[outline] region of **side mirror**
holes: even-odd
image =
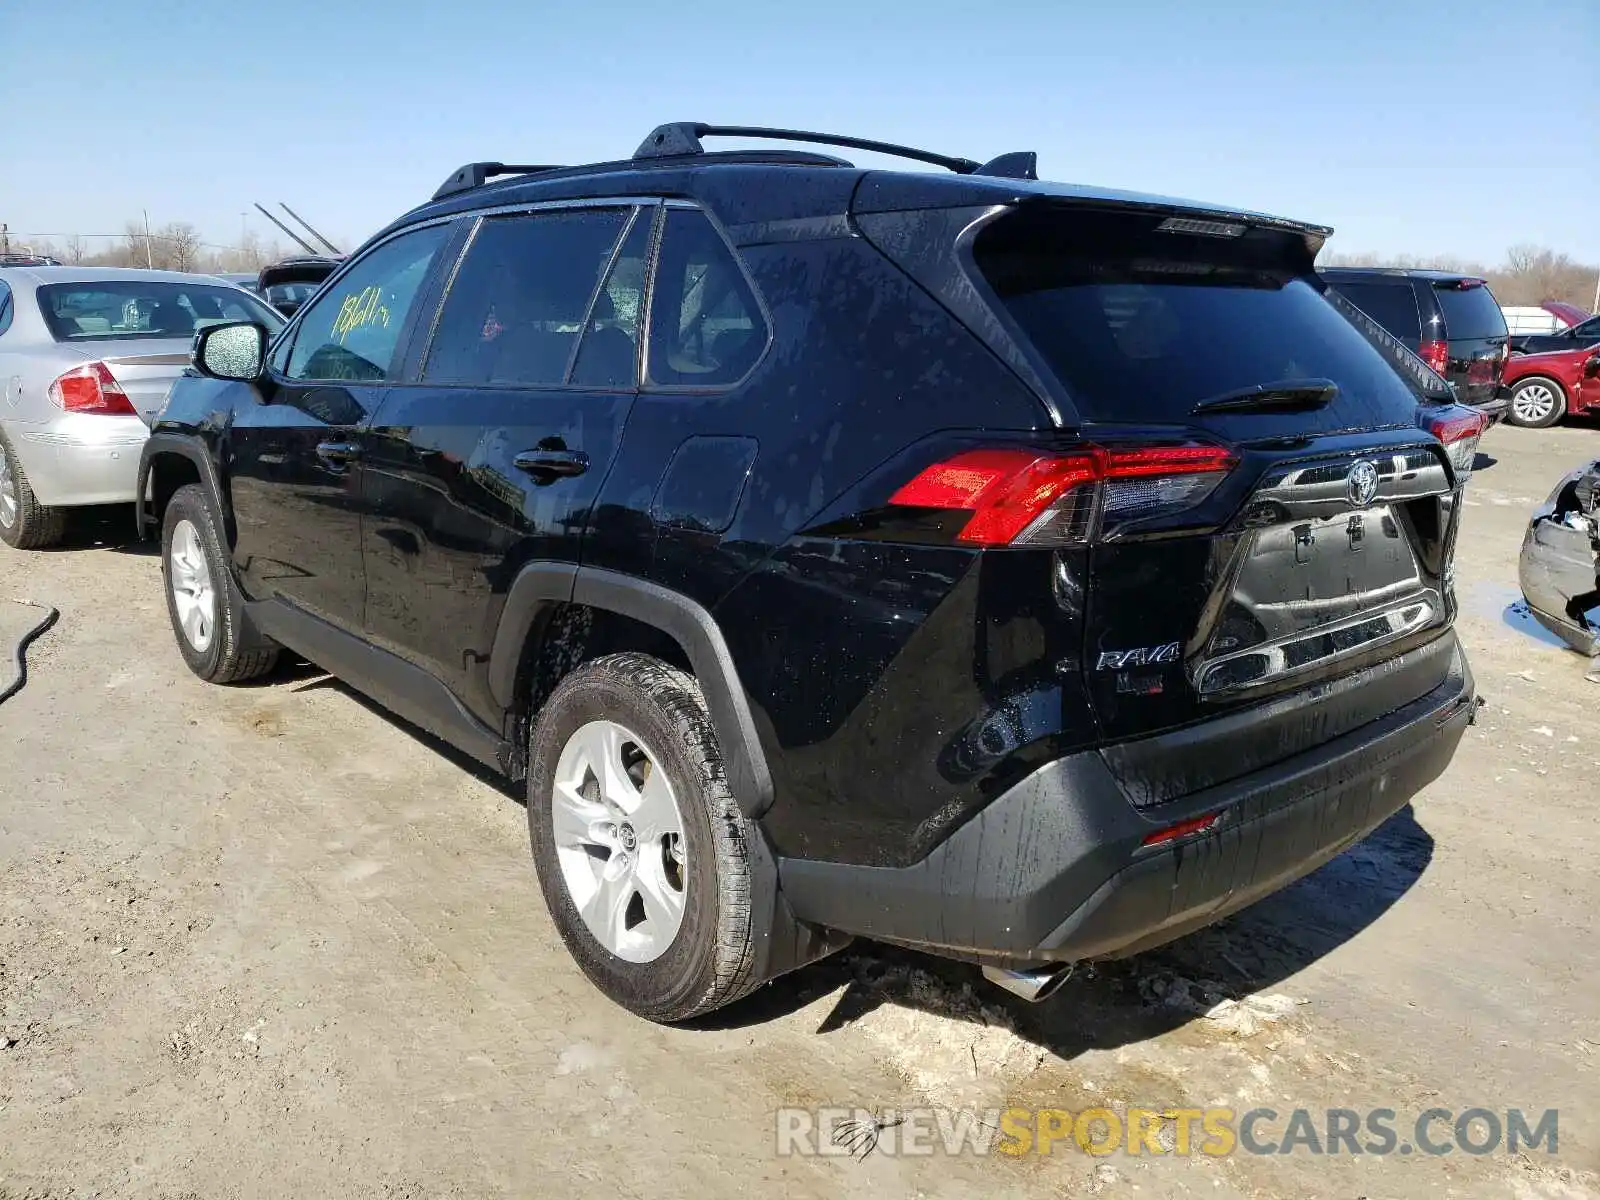
[[[204,327],[197,335],[191,358],[195,367],[205,376],[218,379],[249,382],[257,379],[262,371],[268,334],[264,326],[249,322],[234,322]]]
[[[1600,376],[1600,354],[1596,354],[1586,360],[1584,368],[1584,376],[1591,378]]]

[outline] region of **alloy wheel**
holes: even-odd
[[[18,482],[13,469],[9,452],[0,447],[0,526],[9,529],[15,525],[20,509]]]
[[[177,619],[185,638],[197,653],[204,653],[210,645],[215,632],[216,602],[210,567],[199,532],[192,522],[182,519],[173,528],[169,558],[171,587]]]
[[[684,851],[684,824],[673,789],[655,754],[634,733],[607,719],[583,724],[568,740],[558,759],[552,798],[554,850],[566,890],[589,931],[608,952],[629,963],[648,963],[666,952],[678,934],[685,913],[687,868]]]
[[[1547,420],[1560,402],[1559,398],[1549,386],[1539,383],[1530,383],[1518,389],[1513,397],[1512,404],[1513,412],[1521,423],[1537,424]]]

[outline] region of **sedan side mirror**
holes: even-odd
[[[1600,354],[1596,354],[1586,360],[1584,368],[1584,375],[1591,378],[1600,376]]]
[[[231,322],[203,328],[197,335],[191,358],[195,367],[205,376],[218,379],[249,382],[258,378],[262,371],[268,334],[264,325],[248,322]]]

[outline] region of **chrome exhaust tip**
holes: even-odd
[[[981,968],[983,976],[990,982],[1030,1003],[1041,1002],[1050,996],[1071,977],[1074,967],[1072,963],[1049,965],[1034,969],[1020,971],[985,965]]]

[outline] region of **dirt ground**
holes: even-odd
[[[0,1197],[405,1197],[571,1195],[730,1198],[762,1189],[781,1196],[1037,1197],[1085,1194],[1224,1197],[1600,1196],[1600,882],[1600,687],[1517,610],[1516,559],[1527,514],[1568,468],[1600,453],[1600,429],[1494,430],[1472,485],[1458,572],[1463,636],[1487,704],[1448,773],[1371,838],[1301,883],[1221,926],[1135,961],[1083,971],[1049,1002],[1030,1008],[983,984],[970,968],[864,945],[781,981],[696,1028],[655,1028],[604,1002],[569,961],[538,897],[520,801],[495,781],[307,665],[286,667],[262,686],[218,690],[191,677],[172,644],[154,555],[128,541],[126,512],[87,514],[60,552],[0,554],[0,652],[37,616],[3,598],[24,596],[60,607],[61,622],[32,648],[29,684],[0,713]],[[1560,1109],[1558,1154],[1115,1156],[1098,1159],[1060,1145],[1049,1157],[779,1157],[774,1109],[838,1104],[881,1113],[925,1104],[984,1109],[1008,1105],[1393,1109],[1405,1116],[1430,1108]]]

